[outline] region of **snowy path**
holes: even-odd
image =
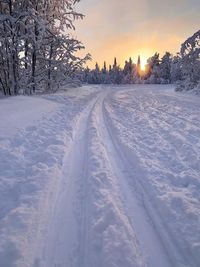
[[[181,95],[174,93],[169,86],[125,86],[123,87],[85,87],[68,91],[67,93],[47,96],[35,100],[45,102],[43,109],[36,114],[33,121],[24,121],[20,133],[5,138],[5,133],[10,132],[12,127],[6,129],[6,122],[1,137],[1,161],[6,155],[7,159],[0,167],[2,180],[0,188],[6,197],[1,197],[4,214],[0,219],[1,230],[0,255],[0,267],[107,267],[200,267],[200,261],[200,112],[199,99],[192,96]],[[9,171],[4,170],[12,156],[14,168]],[[15,204],[9,193],[15,192]],[[48,109],[51,113],[47,117]],[[18,162],[15,156],[19,156]]]
[[[49,234],[47,242],[47,252],[44,266],[78,266],[82,267],[93,266],[119,266],[123,264],[125,266],[148,266],[152,267],[167,266],[171,266],[166,252],[143,207],[141,206],[126,182],[126,176],[131,177],[135,175],[126,163],[126,159],[121,156],[116,148],[107,127],[105,114],[103,108],[103,102],[107,95],[103,92],[98,98],[96,102],[91,105],[82,116],[80,124],[74,137],[72,146],[70,150],[69,157],[65,158],[65,163],[63,167],[63,174],[66,180],[70,182],[65,185],[66,190],[62,188],[55,208],[56,212],[53,215],[52,225],[49,230]],[[110,239],[108,244],[105,244],[106,251],[104,245],[104,235]],[[79,214],[73,210],[74,206],[79,212]],[[117,244],[111,243],[116,240]]]

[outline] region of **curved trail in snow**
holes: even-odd
[[[13,97],[1,101],[0,150],[0,267],[153,267],[200,267],[200,112],[199,97],[175,93],[172,86],[141,85],[119,86],[110,86],[88,86],[70,89],[55,94],[30,97]]]
[[[104,102],[110,93],[110,90],[104,90],[90,103],[81,116],[78,126],[73,136],[73,140],[65,158],[63,168],[63,177],[60,189],[50,224],[47,243],[44,254],[43,266],[54,267],[109,267],[113,266],[120,267],[137,267],[141,266],[152,267],[170,267],[172,264],[163,243],[142,203],[138,194],[135,189],[130,187],[127,181],[131,179],[134,180],[134,168],[130,168],[125,158],[120,152],[120,144],[116,144],[115,133],[111,130],[105,110]]]

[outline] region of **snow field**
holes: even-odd
[[[142,93],[138,90],[133,91],[129,90],[117,93],[111,96],[106,103],[107,114],[109,117],[109,123],[118,134],[115,135],[127,159],[133,167],[137,161],[136,167],[145,171],[143,176],[136,176],[138,187],[138,191],[142,193],[145,207],[168,252],[173,262],[174,266],[198,266],[200,262],[199,252],[200,246],[200,224],[199,195],[200,181],[199,177],[200,169],[200,131],[199,116],[200,112],[198,100],[193,97],[188,99],[175,94],[157,90],[155,95],[154,89],[144,87]]]
[[[86,86],[86,87],[70,89],[67,92],[37,97],[17,97],[1,100],[0,113],[0,246],[0,267],[137,267],[200,267],[200,199],[199,195],[200,183],[200,114],[199,99],[192,96],[182,95],[173,92],[171,86]]]
[[[79,119],[79,115],[85,107],[88,101],[92,100],[95,91],[75,89],[73,93],[69,91],[68,95],[62,94],[56,96],[52,95],[46,96],[42,98],[32,97],[15,97],[8,99],[2,100],[1,111],[1,121],[3,126],[0,131],[0,171],[0,244],[0,266],[4,267],[11,266],[38,266],[40,263],[40,256],[50,213],[53,206],[55,196],[58,190],[64,155],[71,140],[73,133],[73,129]],[[6,106],[8,115],[6,117]]]

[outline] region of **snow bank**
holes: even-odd
[[[42,116],[51,116],[51,113],[55,111],[58,107],[57,103],[53,103],[40,98],[36,97],[16,96],[18,97],[13,97],[1,99],[0,110],[0,127],[1,125],[0,134],[1,137],[5,136],[6,137],[16,134],[20,130],[30,125],[37,124],[37,120],[42,119]]]
[[[200,262],[200,199],[199,195],[200,185],[200,115],[199,98],[175,93],[173,86],[136,86],[86,87],[78,88],[61,93],[36,97],[16,97],[0,100],[0,192],[0,267],[49,267],[53,266],[94,267],[137,267],[141,266],[158,267],[198,267]]]
[[[74,129],[80,114],[87,104],[93,97],[95,90],[83,90],[79,88],[62,94],[58,94],[40,97],[14,97],[7,99],[2,99],[0,107],[0,184],[0,266],[4,267],[13,266],[25,267],[39,266],[42,246],[45,241],[46,230],[56,194],[60,179],[64,155],[72,138]]]

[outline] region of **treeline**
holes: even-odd
[[[144,70],[141,69],[140,57],[138,57],[137,64],[134,63],[131,58],[125,62],[123,69],[117,64],[117,60],[115,57],[113,65],[107,66],[105,61],[102,69],[101,70],[97,62],[95,68],[91,70],[87,67],[82,73],[82,82],[92,84],[136,84],[140,83],[147,84],[164,84],[177,83],[177,90],[188,90],[196,88],[198,90],[200,90],[200,30],[193,35],[193,36],[189,38],[181,45],[181,50],[175,57],[167,51],[161,59],[158,53],[156,53],[148,59]]]
[[[114,63],[107,68],[106,62],[104,62],[104,66],[101,70],[97,62],[95,68],[96,69],[91,70],[88,68],[85,69],[83,75],[83,81],[87,83],[96,84],[121,84],[146,83],[170,83],[172,79],[170,70],[172,63],[172,55],[167,52],[160,61],[158,52],[149,59],[144,71],[142,70],[140,61],[140,57],[139,55],[137,64],[134,63],[130,57],[128,61],[125,61],[124,67],[122,69],[117,63],[117,58],[114,59]]]
[[[88,54],[84,58],[80,58],[74,55],[77,51],[84,48],[81,42],[72,37],[68,31],[74,29],[73,21],[77,19],[82,19],[83,15],[75,12],[74,5],[80,0],[64,0],[60,1],[52,0],[0,0],[0,92],[6,95],[16,95],[19,93],[31,94],[40,91],[53,91],[70,79],[73,79],[75,74],[90,57]]]

